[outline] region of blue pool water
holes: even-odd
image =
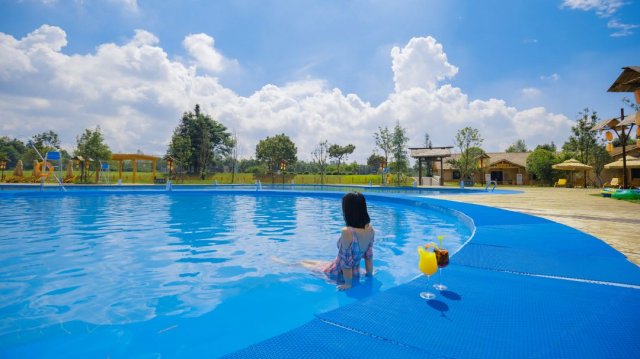
[[[187,191],[158,193],[112,193],[20,194],[0,197],[0,357],[100,357],[219,356],[294,328],[311,320],[314,314],[336,308],[410,280],[418,274],[416,247],[444,234],[446,246],[453,254],[471,235],[473,227],[459,214],[406,199],[367,195],[372,223],[376,229],[374,253],[375,276],[348,292],[336,292],[335,285],[296,264],[303,259],[332,260],[336,253],[335,244],[343,224],[339,193],[308,193],[221,191]]]

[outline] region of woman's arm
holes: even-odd
[[[371,258],[365,258],[365,264],[366,272],[366,276],[373,276],[373,259]]]
[[[337,289],[341,291],[347,290],[351,288],[352,286],[352,269],[350,268],[343,268],[342,271],[345,283],[337,286]]]
[[[338,290],[344,291],[350,289],[352,286],[352,279],[353,275],[351,267],[346,267],[342,268],[342,272],[345,283],[337,286]],[[341,243],[344,249],[350,251],[350,247],[353,240],[352,234],[349,228],[345,227],[342,231],[341,236]]]
[[[370,277],[373,276],[373,245],[375,241],[374,237],[375,233],[373,232],[373,228],[371,228],[372,232],[372,238],[367,249],[364,254],[366,274],[366,276]]]

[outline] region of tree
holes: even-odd
[[[173,137],[179,136],[188,138],[191,145],[191,155],[188,166],[190,173],[198,173],[203,180],[206,175],[208,167],[216,161],[221,159],[229,154],[234,145],[232,137],[225,126],[214,120],[208,115],[201,112],[200,107],[197,103],[193,112],[185,112],[179,125],[174,132]]]
[[[408,167],[408,162],[406,146],[409,140],[409,139],[406,135],[406,130],[400,124],[398,120],[395,126],[392,137],[392,147],[391,147],[395,163],[395,168],[397,179],[397,183],[401,183],[401,177]]]
[[[99,126],[96,126],[95,130],[85,129],[85,132],[76,138],[77,144],[74,153],[77,156],[81,156],[85,158],[91,158],[95,160],[107,161],[111,159],[111,151],[106,143],[104,143],[104,139]]]
[[[346,162],[348,155],[353,153],[355,149],[355,146],[351,144],[345,146],[341,146],[336,144],[332,144],[328,149],[328,153],[330,158],[335,158],[337,161],[337,170],[339,173],[340,164],[343,158]]]
[[[459,159],[450,161],[454,167],[460,171],[461,177],[463,179],[470,179],[477,169],[477,162],[478,156],[484,151],[470,150],[474,147],[479,148],[483,141],[478,130],[470,127],[465,127],[457,132],[454,142],[460,150],[461,155]]]
[[[59,151],[60,147],[60,143],[58,134],[51,130],[32,136],[32,137],[28,142],[26,151],[22,159],[26,166],[27,165],[31,164],[34,160],[41,161],[39,154],[44,157],[48,151]],[[61,155],[64,159],[70,157],[66,151],[62,151]]]
[[[60,147],[60,143],[58,134],[51,130],[33,136],[31,141],[34,146],[42,153],[49,149],[57,149]]]
[[[544,144],[536,146],[536,149],[544,149],[553,153],[556,153],[557,151],[557,147],[554,143],[553,141],[549,144]]]
[[[374,133],[375,143],[378,148],[380,148],[383,153],[385,167],[389,159],[389,155],[392,151],[392,135],[387,127],[379,127],[379,132]]]
[[[588,164],[593,164],[592,158],[594,153],[594,149],[598,144],[597,132],[592,129],[599,120],[599,119],[595,111],[590,111],[587,107],[581,112],[579,113],[580,117],[575,125],[571,128],[572,134],[563,145],[562,150],[583,163]]]
[[[287,135],[282,134],[272,137],[268,137],[259,142],[256,147],[256,159],[267,166],[267,171],[273,175],[283,161],[288,166],[293,165],[297,160],[297,148]]]
[[[367,165],[376,169],[380,168],[382,163],[384,163],[385,159],[384,156],[378,154],[374,152],[374,153],[371,154],[367,160]]]
[[[598,185],[602,185],[603,181],[602,182],[601,174],[604,169],[604,165],[611,162],[611,158],[610,154],[606,150],[605,145],[600,145],[595,147],[594,148],[593,156],[594,158],[593,164],[594,172],[598,182]]]
[[[557,163],[554,152],[548,150],[539,146],[527,157],[526,164],[527,171],[534,174],[539,179],[543,182],[549,184],[553,183],[553,172],[552,165]]]
[[[13,140],[5,136],[0,138],[0,153],[5,154],[6,159],[8,168],[16,166],[18,160],[20,160],[27,151],[25,144],[19,140],[14,138]]]
[[[106,143],[104,143],[104,139],[99,126],[96,126],[95,130],[85,129],[85,132],[76,138],[77,144],[74,152],[76,156],[80,156],[86,159],[90,158],[96,161],[96,177],[99,170],[99,161],[107,161],[111,159],[111,151]]]
[[[241,159],[239,162],[238,167],[238,171],[244,173],[253,173],[257,175],[265,174],[264,173],[264,166],[261,165],[260,162],[252,158],[248,159]]]
[[[321,177],[321,184],[324,184],[324,180],[327,163],[327,159],[329,155],[329,148],[328,141],[326,140],[319,143],[316,147],[312,153],[313,160],[318,166],[320,171]]]
[[[518,153],[527,152],[527,148],[524,140],[522,139],[518,139],[518,140],[508,147],[505,152],[510,153]]]
[[[192,156],[192,147],[190,138],[186,136],[182,136],[175,133],[179,130],[176,129],[169,145],[169,148],[167,152],[167,155],[173,158],[176,168],[180,174],[181,179],[183,179],[185,170],[188,169],[189,163]]]

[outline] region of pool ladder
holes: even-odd
[[[494,191],[497,186],[497,181],[496,181],[493,180],[488,182],[485,188],[485,191],[489,191],[489,187],[492,186],[491,191],[492,192]]]

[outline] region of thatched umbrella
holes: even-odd
[[[640,158],[635,157],[633,156],[627,155],[626,158],[626,167],[629,168],[640,168]],[[617,160],[613,162],[609,163],[605,165],[604,166],[605,169],[623,169],[623,159],[622,157]]]
[[[67,167],[67,171],[66,176],[67,178],[71,178],[74,177],[73,167],[73,163],[74,161],[70,159],[68,162]]]
[[[640,168],[640,158],[628,155],[626,157],[626,165],[623,161],[622,157],[615,161],[604,165],[604,168],[610,170],[621,170],[623,173],[623,178],[626,177],[626,173],[623,172],[627,171],[628,173],[628,169]]]
[[[585,171],[584,183],[585,188],[587,184],[586,181],[586,171],[592,169],[592,166],[587,165],[580,162],[574,159],[570,159],[560,163],[552,166],[553,169],[569,171]]]
[[[36,160],[34,160],[33,165],[33,169],[32,176],[34,177],[38,177],[38,179],[41,175],[41,172],[39,166],[39,162]]]
[[[16,167],[14,170],[13,176],[18,177],[23,177],[24,173],[23,175],[24,168],[22,160],[18,160]]]

